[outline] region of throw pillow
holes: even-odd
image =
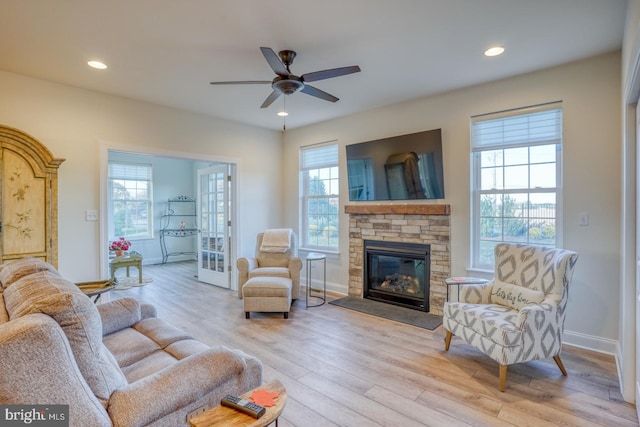
[[[542,291],[533,290],[525,287],[501,282],[496,281],[493,285],[491,295],[491,299],[492,303],[503,305],[518,310],[528,305],[540,304],[544,299],[545,295]]]

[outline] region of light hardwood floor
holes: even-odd
[[[146,286],[111,292],[110,298],[129,296],[157,305],[158,315],[208,344],[238,348],[259,358],[264,363],[264,381],[279,379],[287,389],[288,401],[280,421],[280,427],[357,426],[534,426],[551,425],[574,426],[638,426],[635,406],[624,402],[620,396],[614,357],[566,346],[561,356],[569,375],[564,378],[552,359],[509,366],[506,393],[498,392],[498,365],[455,337],[448,352],[444,351],[444,333],[442,327],[431,331],[371,316],[328,304],[307,309],[302,298],[294,303],[288,320],[276,313],[252,314],[250,320],[245,319],[241,301],[234,292],[197,282],[195,261],[143,267],[144,275],[154,279]]]

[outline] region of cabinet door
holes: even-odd
[[[21,154],[2,146],[1,153],[1,180],[3,189],[2,200],[2,261],[31,256],[48,260],[51,242],[49,228],[51,211],[46,207],[50,198],[47,174],[37,173],[29,162]]]
[[[57,268],[57,171],[64,159],[54,157],[46,147],[36,139],[22,131],[0,124],[0,263],[19,258],[30,256],[45,260]]]

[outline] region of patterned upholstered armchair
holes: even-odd
[[[569,250],[545,248],[537,246],[510,244],[498,244],[495,248],[495,278],[486,284],[461,286],[460,301],[444,303],[443,325],[446,331],[445,348],[448,352],[453,334],[486,354],[499,364],[499,390],[505,391],[507,365],[538,359],[553,357],[563,375],[567,374],[560,357],[569,284],[571,280],[578,254]]]
[[[302,262],[297,253],[297,243],[295,233],[291,232],[291,236],[290,247],[287,251],[279,253],[268,252],[261,250],[264,236],[264,233],[259,233],[256,240],[255,257],[249,258],[241,258],[237,260],[238,276],[238,297],[243,298],[242,288],[248,279],[255,277],[280,277],[287,278],[292,280],[292,290],[291,295],[294,300],[299,299],[300,289],[300,274],[302,267]]]

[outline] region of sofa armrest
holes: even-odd
[[[242,373],[246,368],[246,363],[239,355],[223,347],[216,347],[190,356],[177,362],[153,375],[144,378],[114,392],[109,399],[107,410],[111,417],[114,426],[125,426],[130,427],[147,425],[199,399],[229,379]]]
[[[41,405],[62,404],[69,405],[69,419],[81,420],[84,425],[108,427],[112,425],[107,413],[87,383],[79,369],[65,333],[55,320],[46,315],[38,313],[24,316],[0,325],[0,385],[0,401],[4,404],[18,404]]]
[[[289,262],[288,267],[290,271],[295,272],[300,272],[303,266],[302,260],[298,257],[294,257],[289,260]]]
[[[298,257],[294,257],[289,259],[288,267],[290,275],[292,282],[292,299],[299,299],[300,293],[300,274],[303,264],[302,260]]]
[[[142,320],[141,306],[139,302],[132,298],[127,297],[110,301],[103,304],[98,304],[97,307],[102,321],[103,337],[112,333],[126,328],[132,326]]]
[[[153,318],[157,317],[157,311],[155,306],[151,304],[142,302],[139,302],[140,306],[141,314],[141,318],[144,319],[149,318]]]
[[[484,284],[460,285],[460,302],[468,303],[473,304],[491,304],[491,293],[493,286],[494,281],[492,280]]]
[[[535,324],[540,322],[540,319],[549,319],[551,327],[557,326],[558,330],[562,324],[557,322],[557,312],[559,307],[556,299],[547,296],[540,304],[528,305],[520,308],[516,325],[519,330],[526,330],[532,328],[535,330],[540,327]]]
[[[242,292],[242,287],[248,279],[248,272],[258,267],[258,262],[256,258],[239,258],[236,263],[238,270],[238,297],[241,298],[243,297]]]

